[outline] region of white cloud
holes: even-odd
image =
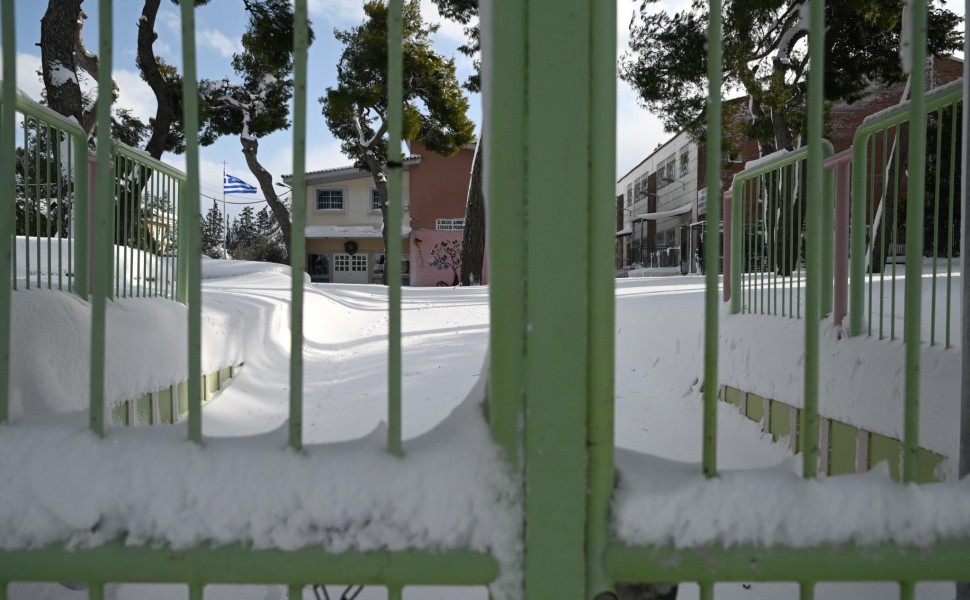
[[[672,136],[664,132],[660,119],[655,115],[638,106],[636,93],[626,84],[618,81],[617,96],[616,167],[617,178],[625,174],[645,158],[661,143]]]
[[[119,88],[119,96],[115,106],[128,109],[146,124],[149,118],[155,115],[157,104],[154,94],[148,84],[142,80],[139,72],[131,70],[116,70],[113,74]]]
[[[35,101],[39,102],[41,98],[44,87],[43,83],[38,73],[41,67],[41,56],[17,51],[16,56],[16,78],[18,88]],[[2,61],[2,51],[0,51],[0,61]]]
[[[198,32],[198,38],[201,46],[208,46],[224,57],[229,58],[235,53],[241,52],[242,50],[240,41],[236,41],[232,40],[220,31],[213,29],[203,29]]]
[[[311,18],[322,18],[334,25],[344,26],[348,24],[356,24],[361,23],[364,17],[363,4],[362,0],[308,0],[308,10]]]

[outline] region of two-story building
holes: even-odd
[[[622,227],[617,232],[618,242],[618,267],[631,266],[679,266],[683,243],[688,241],[689,225],[697,220],[697,146],[686,133],[681,132],[660,146],[618,181],[618,212],[622,214]],[[621,221],[618,213],[618,226]]]
[[[461,149],[455,156],[445,157],[430,151],[413,140],[409,145],[409,154],[403,161],[401,188],[403,207],[402,228],[399,234],[402,254],[402,271],[406,285],[454,285],[460,273],[460,251],[463,235],[466,200],[475,145]],[[380,283],[385,262],[382,234],[383,221],[376,186],[370,172],[347,166],[306,173],[306,232],[307,270],[313,282],[354,283]],[[292,176],[283,176],[284,183],[292,184]]]

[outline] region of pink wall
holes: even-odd
[[[460,260],[463,231],[416,230],[411,233],[409,241],[410,281],[411,286],[433,287],[441,284],[449,287],[457,284],[461,274]],[[483,283],[487,283],[488,277],[487,256],[483,268]]]

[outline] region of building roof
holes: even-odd
[[[363,177],[370,176],[368,171],[359,169],[352,165],[343,166],[327,169],[306,172],[306,184],[311,185],[341,181]],[[404,158],[403,165],[403,170],[408,170],[410,166],[420,164],[421,160],[421,155],[410,155]],[[292,174],[285,174],[280,177],[286,184],[292,184]]]

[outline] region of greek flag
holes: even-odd
[[[224,193],[235,194],[257,193],[257,188],[234,176],[227,174],[224,177]]]

